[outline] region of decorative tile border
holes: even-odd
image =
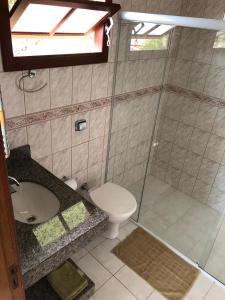
[[[165,91],[174,93],[179,94],[182,96],[186,96],[203,102],[207,102],[215,106],[221,106],[225,107],[225,100],[218,98],[209,96],[205,94],[180,87],[168,84],[165,84],[163,88]]]
[[[16,117],[12,118],[6,120],[6,126],[7,130],[15,129],[27,126],[38,123],[43,121],[47,121],[67,116],[78,113],[92,110],[110,105],[112,98],[108,97],[109,98],[104,98],[87,102],[61,107],[31,114]],[[175,93],[180,95],[189,97],[196,100],[206,102],[219,107],[225,107],[225,100],[213,97],[207,95],[176,86],[168,84],[164,85],[154,86],[151,87],[135,91],[117,95],[114,97],[114,101],[119,102],[135,99],[140,96],[148,95],[152,95],[160,92],[163,90],[171,93]]]
[[[38,123],[43,121],[47,121],[63,117],[82,112],[84,112],[107,106],[111,103],[112,99],[111,97],[107,97],[109,98],[104,98],[87,102],[61,107],[40,112],[30,114],[16,117],[12,118],[6,120],[6,126],[7,130],[15,129],[27,126]],[[154,94],[160,92],[163,88],[162,84],[161,86],[157,86],[151,87],[136,91],[122,94],[115,96],[115,101],[117,102],[129,100],[134,99],[139,96],[150,94]]]
[[[68,116],[74,114],[82,112],[84,112],[104,107],[110,104],[111,100],[110,98],[103,98],[105,99],[100,99],[92,101],[61,107],[40,112],[30,114],[8,119],[6,121],[6,126],[7,130],[10,130],[27,126],[38,123],[42,121],[46,121]]]

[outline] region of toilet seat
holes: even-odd
[[[135,198],[129,191],[122,187],[118,185],[109,182],[104,184],[100,187],[95,190],[90,192],[90,195],[93,201],[97,206],[108,214],[111,215],[117,215],[126,217],[128,215],[132,215],[135,211],[137,208],[137,203]]]

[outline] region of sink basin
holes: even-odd
[[[12,199],[14,214],[15,219],[18,221],[29,224],[35,224],[42,223],[48,220],[53,217],[59,212],[60,204],[56,196],[50,191],[46,188],[41,185],[35,183],[29,182],[21,182],[19,187],[17,187],[16,192],[11,195]]]

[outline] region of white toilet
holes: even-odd
[[[92,200],[96,205],[98,207],[109,215],[109,222],[108,229],[105,234],[105,237],[112,239],[118,237],[120,224],[128,219],[136,211],[137,207],[137,203],[134,197],[129,191],[122,187],[118,185],[111,183],[105,183],[100,187],[90,192],[90,196]]]

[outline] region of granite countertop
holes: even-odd
[[[20,251],[22,271],[23,275],[30,272],[42,264],[55,254],[58,255],[59,251],[78,239],[99,225],[106,225],[108,218],[106,214],[94,206],[86,199],[77,192],[73,190],[31,158],[30,149],[29,144],[12,150],[10,157],[7,161],[8,175],[15,177],[20,182],[27,181],[37,183],[47,188],[56,195],[60,203],[60,209],[57,215],[45,223],[39,224],[27,224],[16,221],[17,237]]]

